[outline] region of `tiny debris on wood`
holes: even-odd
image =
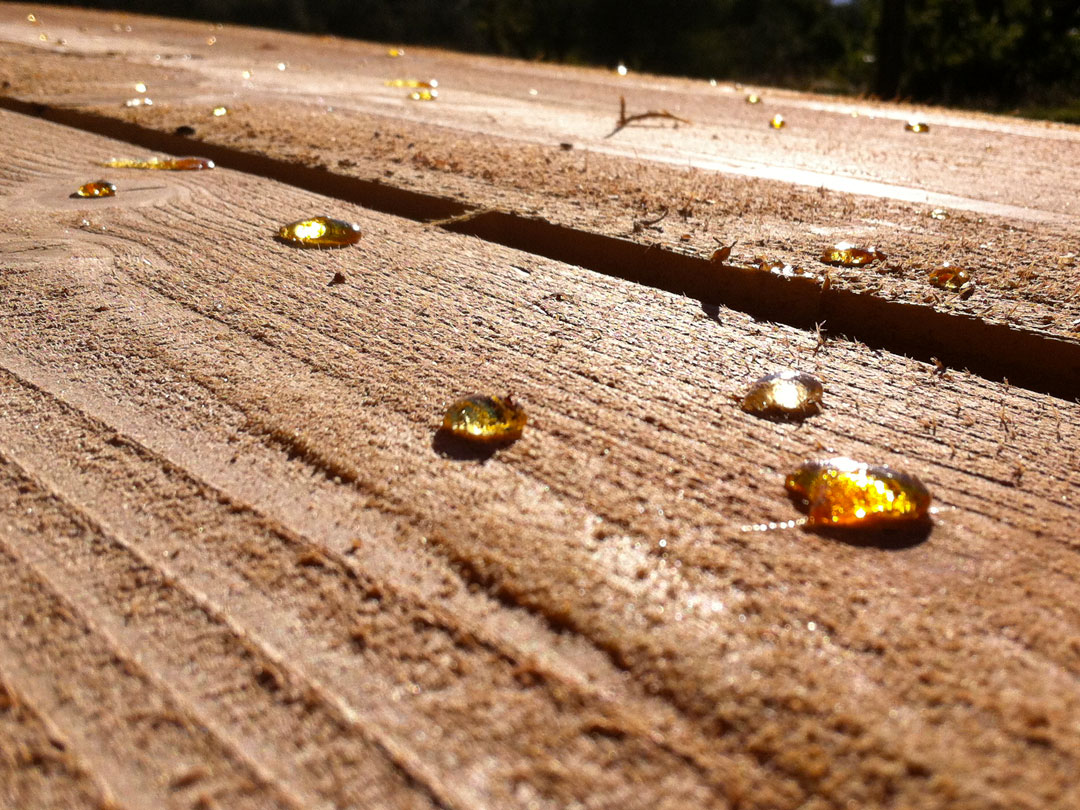
[[[653,228],[668,215],[669,211],[666,207],[655,218],[638,220],[636,219],[633,221],[632,232],[636,234],[641,232],[645,228]]]
[[[642,113],[633,114],[628,116],[626,113],[626,104],[624,96],[620,96],[620,110],[618,122],[613,130],[605,137],[609,138],[631,123],[651,118],[655,118],[668,119],[680,123],[690,124],[690,121],[675,115],[666,110],[652,110]]]
[[[346,283],[346,278],[344,274],[339,271],[335,272],[333,277],[327,286],[332,286],[344,284]]]
[[[169,783],[170,790],[177,791],[191,786],[205,779],[209,776],[209,772],[204,768],[196,766],[181,772],[172,778]]]
[[[710,261],[718,263],[726,262],[730,257],[732,251],[737,242],[737,240],[728,245],[722,245],[719,240],[714,237],[718,244],[722,246],[714,251],[710,258]]]

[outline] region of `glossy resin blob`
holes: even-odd
[[[820,410],[823,388],[822,383],[814,376],[804,372],[792,371],[784,371],[767,375],[755,381],[742,400],[740,406],[746,412],[766,417],[786,419],[801,419],[814,414]]]
[[[481,395],[475,395],[456,401],[444,413],[443,428],[458,437],[472,441],[490,443],[511,441],[520,438],[527,420],[524,410],[514,402],[511,396],[501,397]]]
[[[925,520],[929,513],[931,495],[923,483],[915,476],[884,466],[870,465],[843,457],[824,460],[808,460],[785,479],[785,488],[807,511],[807,527],[848,527],[852,528],[908,524]]]
[[[323,216],[318,216],[281,226],[276,237],[281,241],[298,247],[309,248],[320,248],[343,247],[357,243],[362,235],[358,225],[356,224]]]

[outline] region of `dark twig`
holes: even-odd
[[[626,111],[626,104],[624,96],[620,96],[620,112],[618,121],[614,129],[605,137],[609,138],[631,123],[650,118],[657,118],[668,119],[687,124],[692,123],[688,120],[677,116],[666,110],[652,111],[627,116]]]
[[[668,216],[669,210],[665,207],[654,219],[635,220],[633,221],[632,232],[636,234],[641,232],[645,228],[647,227],[651,228]]]

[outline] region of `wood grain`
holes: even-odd
[[[0,148],[7,157],[0,183],[0,490],[4,684],[31,709],[5,736],[55,727],[79,766],[47,775],[45,788],[79,806],[80,790],[110,795],[118,807],[846,807],[1067,807],[1080,801],[1073,775],[1080,764],[1080,564],[1077,559],[1078,405],[796,330],[228,170],[189,174],[116,173],[123,192],[112,201],[69,201],[67,194],[124,144],[0,111]],[[789,530],[746,532],[747,525],[795,519],[781,477],[806,457],[840,453],[896,465],[923,478],[940,507],[928,536],[893,547]],[[532,418],[522,441],[485,457],[464,455],[435,437],[442,406],[472,391],[515,392]],[[826,411],[801,426],[760,421],[736,409],[733,397],[761,373],[793,365],[825,379]],[[279,224],[318,212],[358,220],[365,236],[356,250],[301,252],[272,241]]]
[[[1064,125],[755,88],[766,101],[750,106],[736,85],[508,61],[412,48],[400,59],[387,58],[385,45],[57,9],[28,25],[23,6],[12,5],[0,17],[0,75],[10,84],[4,95],[129,123],[166,135],[187,127],[187,151],[208,143],[399,189],[479,209],[493,208],[590,233],[621,237],[681,254],[708,257],[720,243],[738,242],[731,261],[744,265],[759,256],[803,266],[841,288],[883,301],[904,301],[1076,343],[1080,328],[1074,205],[1080,129]],[[817,261],[823,248],[843,240],[881,247],[890,262],[870,269],[829,269]],[[665,109],[694,120],[691,126],[631,126],[609,139],[622,95],[632,110]],[[973,268],[977,293],[966,299],[929,286],[926,273],[945,262]],[[442,96],[431,104],[409,102],[406,89],[385,86],[387,79],[438,77]],[[124,107],[137,81],[148,83],[154,106]],[[913,115],[932,123],[929,135],[907,134],[902,123]],[[790,121],[783,133],[771,130],[765,122],[778,110]],[[219,104],[230,110],[224,117],[210,115]]]

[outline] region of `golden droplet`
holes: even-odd
[[[79,198],[94,198],[111,197],[116,195],[117,189],[116,185],[105,179],[86,183],[78,188],[71,196]]]
[[[221,117],[227,115],[228,109],[224,106],[220,106],[213,108],[212,113],[213,117]]]
[[[793,419],[803,419],[819,412],[823,393],[822,382],[808,373],[789,370],[770,374],[758,379],[743,398],[740,406],[743,411],[768,418]]]
[[[129,99],[124,102],[124,107],[130,107],[153,106],[153,100],[148,97],[137,97]]]
[[[387,50],[387,55],[392,58],[397,58],[401,57],[405,55],[405,50],[402,46],[397,48],[391,48]]]
[[[936,208],[931,211],[930,215],[932,219],[939,220],[945,220],[948,216],[948,211],[943,208]]]
[[[197,157],[161,158],[156,156],[144,159],[114,158],[104,162],[100,165],[111,168],[127,168],[153,170],[180,171],[188,171],[207,170],[215,168],[214,162],[209,159]]]
[[[886,258],[885,254],[873,247],[866,249],[856,247],[849,243],[841,242],[826,250],[821,254],[820,259],[823,263],[839,266],[852,267],[860,267]]]
[[[773,128],[778,130],[784,127],[786,123],[782,115],[776,113],[770,121],[770,126]]]
[[[474,395],[457,401],[446,410],[443,421],[443,428],[458,437],[473,441],[487,443],[509,442],[520,438],[527,421],[525,411],[513,401],[510,395],[504,398],[492,396]]]
[[[433,89],[438,87],[439,83],[437,79],[423,80],[399,78],[385,81],[385,86],[392,87],[403,87],[416,88]]]
[[[785,487],[807,513],[806,525],[810,527],[838,527],[855,528],[901,524],[925,520],[929,512],[931,496],[924,484],[917,477],[883,466],[872,466],[846,458],[835,458],[827,460],[807,461],[785,479]]]
[[[616,71],[619,76],[626,76],[628,73],[628,69],[625,64],[621,63],[617,66]]]
[[[438,89],[419,89],[409,94],[409,99],[416,101],[433,101],[437,99],[439,94]]]
[[[31,13],[27,15],[27,21],[33,24],[38,22],[38,21],[35,15]]]
[[[967,289],[971,289],[975,284],[971,273],[968,269],[953,266],[946,263],[928,273],[928,280],[931,285],[947,290],[957,292]]]
[[[746,103],[751,104],[757,104],[761,101],[760,97],[756,94],[751,93],[747,95],[745,99]]]
[[[759,270],[789,278],[800,276],[811,277],[812,273],[799,266],[795,266],[780,260],[770,260],[762,256],[758,256],[751,262],[751,266]]]
[[[915,120],[909,120],[904,127],[906,131],[916,133],[929,133],[929,126],[927,123]]]
[[[343,247],[358,243],[362,235],[357,224],[322,216],[318,216],[291,223],[280,228],[277,235],[278,240],[301,248],[322,248]]]
[[[143,82],[138,82],[134,84],[134,88],[137,93],[143,93],[147,92],[147,85]]]

